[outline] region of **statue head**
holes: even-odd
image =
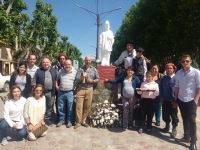
[[[110,29],[110,25],[109,21],[105,21],[104,28],[105,32],[106,31]]]

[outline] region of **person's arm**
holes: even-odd
[[[76,75],[75,79],[76,83],[78,83],[82,82],[82,81],[85,77],[81,74],[85,72],[80,68],[79,68]]]
[[[142,83],[140,87],[141,88],[143,88],[145,83],[146,82],[142,82]],[[143,92],[142,91],[138,91],[136,92],[140,95],[142,95]]]
[[[60,70],[57,76],[57,80],[55,82],[55,86],[57,91],[59,92],[59,84],[58,84],[60,80]]]
[[[160,84],[159,88],[160,90],[159,95],[161,103],[163,103],[164,102],[163,95],[162,96],[163,92],[163,84],[164,80],[163,79],[165,78],[162,78]]]
[[[16,76],[14,72],[11,76],[11,78],[9,84],[9,91],[11,89],[14,84],[15,86],[15,76]]]
[[[136,82],[135,95],[137,99],[140,99],[141,97],[141,95],[137,93],[136,88],[139,88],[141,83],[141,82],[137,76],[136,77],[136,81],[134,82]]]
[[[176,73],[175,78],[174,92],[174,100],[176,101],[178,97],[179,89],[179,82],[178,73]]]
[[[45,125],[44,119],[44,115],[43,115],[40,122],[41,122],[42,125]]]
[[[154,96],[158,96],[159,94],[159,86],[156,82],[155,92],[153,94]]]
[[[146,77],[147,67],[145,59],[143,61],[144,74],[144,80],[146,80]]]
[[[29,130],[32,131],[33,131],[34,126],[30,121],[30,117],[28,113],[29,107],[30,100],[29,102],[28,98],[25,104],[24,111],[25,124],[26,123]]]
[[[120,56],[114,63],[114,65],[120,65],[124,60],[125,54],[123,54],[127,51],[123,51],[125,52],[122,52]]]
[[[97,70],[95,69],[97,68],[94,68],[95,72],[95,80],[94,78],[93,82],[96,83],[100,81],[100,78]]]
[[[195,78],[197,86],[196,93],[194,100],[197,105],[200,97],[200,73],[199,69],[195,75]]]
[[[107,78],[105,82],[112,83],[120,83],[125,77],[125,75],[120,76],[118,79],[112,80],[108,79]]]
[[[15,126],[15,122],[12,121],[9,115],[10,108],[9,105],[9,100],[7,100],[4,106],[4,110],[3,115],[4,119],[6,120],[9,125],[9,126],[13,128]]]
[[[26,96],[26,98],[30,97],[31,91],[32,91],[31,80],[31,76],[28,74],[26,74],[26,82],[24,91]]]

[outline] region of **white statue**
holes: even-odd
[[[100,34],[100,39],[99,43],[100,41],[99,45],[101,49],[101,65],[104,66],[110,66],[110,57],[112,49],[112,46],[114,42],[114,37],[113,33],[110,29],[110,25],[109,21],[105,21],[104,27],[104,31]]]

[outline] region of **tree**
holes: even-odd
[[[196,0],[189,1],[183,0],[179,0],[175,1],[171,0],[165,1],[154,0],[150,1],[146,0],[140,0],[139,2],[132,6],[126,14],[121,26],[117,32],[115,38],[114,49],[111,56],[112,61],[116,60],[124,49],[124,44],[127,39],[133,39],[137,45],[143,47],[145,50],[145,56],[151,59],[152,63],[160,65],[164,64],[168,62],[173,62],[177,64],[180,59],[181,55],[187,53],[194,57],[199,58],[199,52],[198,48],[200,44],[199,36],[200,28],[200,1]]]

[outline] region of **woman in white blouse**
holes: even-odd
[[[2,133],[2,140],[1,144],[4,145],[8,144],[7,137],[7,130],[8,128],[12,128],[12,131],[16,132],[19,136],[23,138],[24,137],[27,135],[27,130],[25,124],[24,118],[23,116],[24,106],[26,102],[26,100],[25,98],[21,96],[21,90],[19,86],[15,85],[10,89],[10,92],[8,98],[9,98],[6,102],[4,106],[4,110],[3,117],[4,115],[4,120],[2,120],[0,124],[0,128]]]
[[[37,139],[33,133],[32,133],[34,126],[40,123],[43,125],[45,125],[44,118],[46,108],[46,104],[45,102],[46,100],[44,94],[44,90],[42,86],[43,85],[38,84],[34,86],[33,91],[33,96],[28,98],[27,101],[25,105],[24,114],[25,122],[27,123],[28,133],[28,139],[31,140],[35,140]],[[40,136],[45,136],[46,134],[46,130],[45,132]]]

